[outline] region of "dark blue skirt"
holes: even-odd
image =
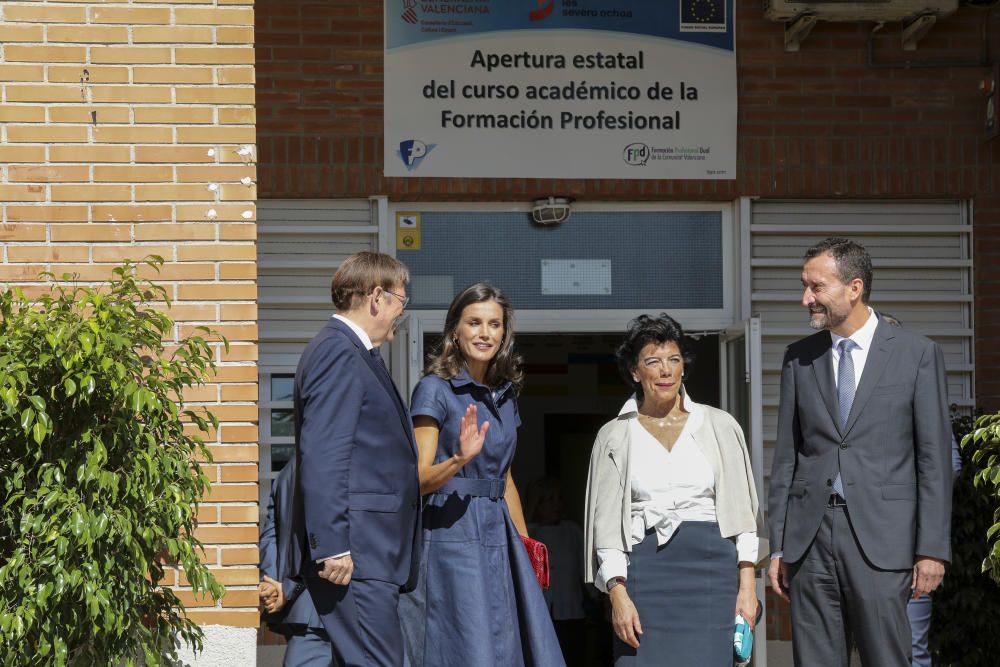
[[[630,556],[627,585],[628,593],[637,609],[643,632],[638,649],[634,649],[614,637],[615,667],[733,667],[733,631],[739,580],[735,540],[722,537],[717,522],[683,522],[665,546],[658,547],[656,533],[650,531],[641,543],[634,546]]]
[[[427,497],[423,515],[423,546],[419,577],[415,590],[400,597],[399,612],[410,667],[566,667],[542,592],[521,539],[514,526],[505,501],[480,497],[434,494]]]

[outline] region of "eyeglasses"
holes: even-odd
[[[401,303],[404,311],[411,298],[409,296],[401,295],[395,293],[390,291],[383,288],[384,292],[393,296],[397,298]]]

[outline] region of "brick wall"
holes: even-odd
[[[102,280],[119,260],[159,253],[167,260],[158,281],[169,287],[180,336],[202,323],[222,331],[233,343],[228,354],[218,347],[220,370],[215,382],[188,397],[209,406],[223,423],[210,439],[215,462],[206,469],[215,486],[200,511],[198,537],[206,543],[206,558],[229,591],[216,609],[182,591],[180,595],[198,622],[251,628],[257,626],[257,424],[255,209],[256,190],[252,0],[179,0],[172,2],[65,1],[0,2],[0,280],[1,284],[21,283],[31,292],[39,271],[78,273],[81,280]],[[253,149],[245,156],[236,152],[247,144]]]
[[[1000,158],[1000,141],[984,142],[981,121],[985,104],[976,87],[987,70],[982,67],[903,67],[904,60],[926,63],[981,62],[984,32],[997,42],[997,31],[983,10],[966,8],[934,27],[916,52],[902,52],[898,25],[888,25],[875,36],[875,65],[894,64],[893,68],[867,66],[867,45],[873,24],[820,24],[797,53],[784,53],[782,25],[764,21],[759,0],[736,0],[739,92],[739,135],[738,178],[734,181],[661,181],[482,179],[387,179],[382,176],[382,6],[358,1],[257,0],[257,42],[261,195],[265,197],[346,197],[385,194],[396,200],[528,201],[538,195],[563,194],[589,200],[729,200],[742,195],[778,198],[971,198],[975,205],[977,397],[988,410],[1000,409],[1000,317],[1000,234],[1000,197],[994,197],[1000,177],[993,164]]]

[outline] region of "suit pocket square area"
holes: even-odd
[[[915,500],[917,496],[917,489],[915,483],[905,483],[903,484],[888,484],[882,486],[882,497],[886,500]]]
[[[359,511],[382,512],[390,513],[398,511],[402,504],[402,498],[394,494],[359,492],[359,493],[349,493],[348,506],[350,510]]]

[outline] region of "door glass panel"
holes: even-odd
[[[271,428],[271,437],[294,437],[294,427],[293,410],[272,410],[270,422]]]
[[[746,336],[742,336],[727,342],[727,355],[729,363],[727,371],[729,375],[727,384],[728,392],[727,402],[728,410],[737,420],[743,429],[745,436],[749,442],[750,416],[750,403],[749,388],[746,375],[747,366],[746,351]]]
[[[271,378],[271,396],[270,400],[275,402],[284,401],[289,401],[293,400],[294,375],[273,375]]]
[[[295,448],[293,444],[281,444],[283,445],[271,444],[271,468],[273,472],[279,472],[290,459],[294,456]]]

